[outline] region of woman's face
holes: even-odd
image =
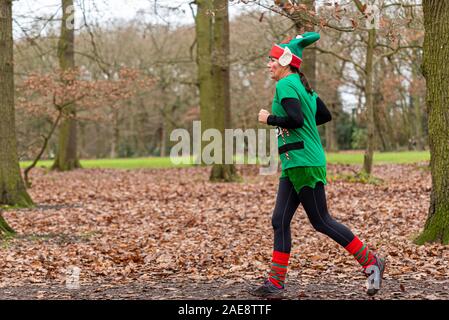
[[[276,81],[280,80],[287,71],[288,70],[288,66],[281,66],[279,63],[278,59],[272,58],[274,57],[269,57],[269,60],[267,66],[269,68],[270,76],[272,79]]]

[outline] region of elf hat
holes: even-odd
[[[308,46],[312,44],[320,39],[320,35],[315,32],[308,32],[297,36],[293,39],[286,43],[277,44],[273,46],[270,52],[270,57],[278,59],[280,64],[284,66],[290,65],[294,67],[299,68],[302,62],[303,50]]]

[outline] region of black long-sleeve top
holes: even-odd
[[[301,128],[304,124],[304,117],[301,109],[301,105],[300,100],[292,98],[286,98],[281,101],[281,104],[288,116],[287,117],[283,117],[272,115],[269,116],[266,123],[273,126],[277,126],[288,129],[294,129]],[[316,126],[323,124],[332,120],[331,114],[326,106],[322,100],[317,96],[317,111],[315,116]]]

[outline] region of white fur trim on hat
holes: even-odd
[[[284,52],[280,58],[278,59],[279,63],[281,66],[285,66],[289,65],[292,61],[293,57],[292,53],[288,47],[285,47],[284,50]]]

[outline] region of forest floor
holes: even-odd
[[[32,173],[33,187],[29,190],[37,206],[32,209],[8,210],[2,214],[19,235],[14,238],[2,240],[0,248],[0,299],[254,299],[246,292],[248,288],[262,283],[268,272],[272,247],[271,215],[276,196],[278,175],[260,176],[256,166],[243,166],[238,168],[244,179],[243,183],[209,183],[208,168],[147,169],[134,170],[88,169],[60,173],[37,169]],[[345,224],[372,248],[388,259],[383,288],[374,299],[449,299],[449,274],[446,268],[449,258],[447,247],[438,244],[414,245],[413,240],[423,228],[427,215],[431,186],[430,174],[425,164],[379,165],[374,168],[374,176],[382,180],[375,184],[353,183],[344,176],[358,170],[359,166],[329,165],[327,193],[329,210],[336,219]],[[303,210],[299,208],[292,224],[293,246],[287,281],[286,299],[368,299],[365,293],[365,280],[356,261],[333,241],[312,229]],[[72,265],[79,268],[79,288],[69,288],[67,281]]]

